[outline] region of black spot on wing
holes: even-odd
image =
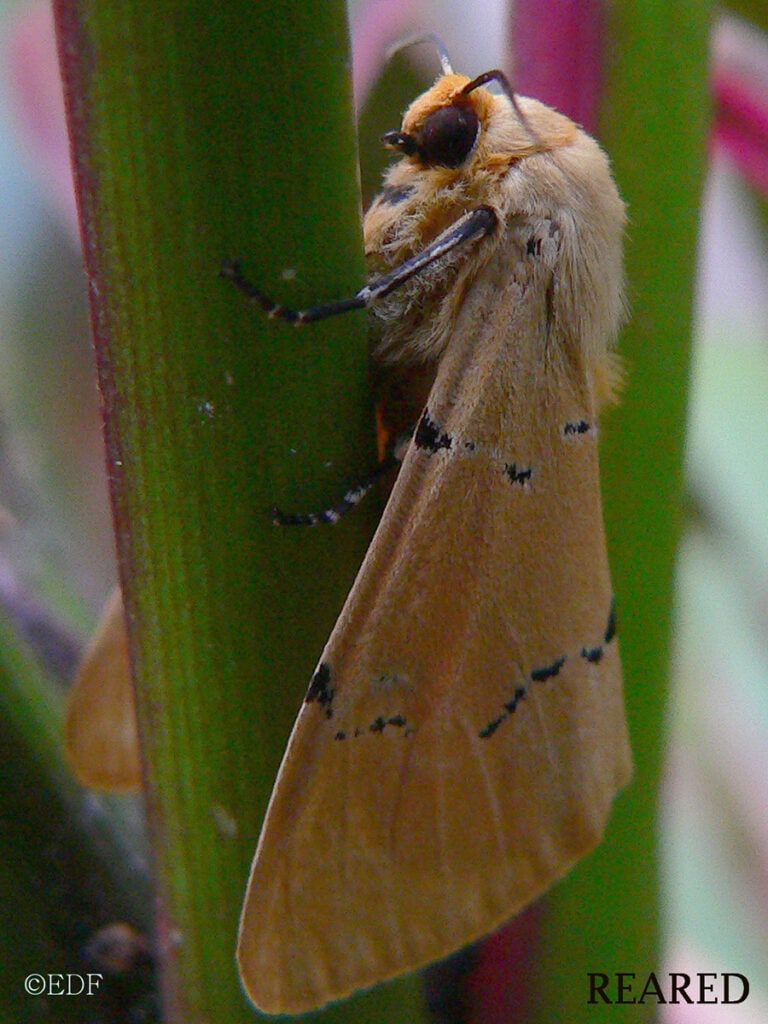
[[[515,689],[512,699],[505,703],[504,707],[507,712],[510,713],[514,712],[519,702],[525,697],[527,692],[525,687],[520,686]]]
[[[390,728],[402,730],[402,735],[407,737],[411,735],[414,730],[408,723],[406,717],[399,713],[391,716],[379,716],[370,723],[367,728],[356,727],[351,734],[353,739],[370,733],[377,734],[383,733],[385,729]],[[340,730],[335,734],[334,739],[339,740],[343,740],[347,738],[348,733],[344,730]]]
[[[420,419],[415,432],[414,439],[416,447],[425,450],[431,455],[441,449],[451,449],[454,440],[448,433],[442,432],[439,427],[431,418],[427,409],[425,409]]]
[[[587,661],[594,664],[598,663],[603,658],[603,648],[601,645],[589,648],[584,647],[581,651],[581,656]]]
[[[406,718],[400,714],[388,717],[379,716],[369,725],[369,731],[375,733],[382,733],[388,725],[397,728],[404,728],[406,725]]]
[[[512,698],[503,705],[504,710],[499,716],[489,722],[479,733],[479,738],[487,738],[491,736],[506,718],[508,718],[516,709],[520,701],[524,699],[527,693],[526,687],[518,686],[515,690]]]
[[[558,675],[560,670],[566,662],[566,655],[562,655],[549,664],[532,670],[530,674],[531,681],[545,681]]]
[[[505,472],[511,483],[524,486],[530,481],[532,474],[532,470],[530,466],[523,468],[518,468],[516,463],[509,463],[505,465]]]
[[[590,424],[582,419],[577,421],[570,421],[565,424],[563,428],[563,432],[565,436],[581,435],[590,431]]]
[[[325,712],[326,718],[331,718],[333,714],[333,702],[336,690],[330,686],[331,674],[329,665],[323,662],[318,667],[312,678],[305,697],[305,703],[318,702]]]
[[[479,738],[489,738],[498,728],[508,715],[505,713],[492,720],[482,729],[478,732]]]

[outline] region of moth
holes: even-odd
[[[376,534],[311,681],[279,772],[253,863],[240,925],[238,956],[242,982],[255,1005],[267,1013],[300,1013],[439,958],[490,932],[532,901],[601,840],[615,792],[629,780],[631,765],[598,476],[598,412],[613,399],[618,371],[612,348],[623,313],[622,237],[626,215],[604,152],[578,125],[536,100],[515,95],[499,70],[468,79],[442,58],[442,74],[383,139],[398,155],[364,220],[370,280],[354,297],[301,311],[284,309],[229,266],[226,273],[265,312],[300,324],[364,305],[371,313],[385,433],[394,440],[411,426],[400,446],[403,461]],[[335,519],[341,509],[299,520]]]

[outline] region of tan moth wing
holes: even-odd
[[[482,87],[493,72],[474,80],[447,73],[408,109],[400,131],[387,136],[403,154],[365,218],[366,242],[373,275],[418,264],[418,273],[397,273],[399,287],[368,291],[383,334],[376,355],[407,399],[409,372],[436,375],[379,528],[315,673],[284,758],[254,861],[241,923],[238,954],[242,980],[256,1005],[269,1012],[301,1012],[440,957],[497,927],[561,876],[602,834],[614,794],[630,775],[630,760],[599,493],[596,414],[611,391],[610,347],[621,315],[623,207],[600,148],[566,118],[530,99],[494,96]]]
[[[442,956],[495,928],[548,887],[600,839],[615,791],[628,779],[630,764],[599,493],[596,411],[589,366],[559,335],[551,315],[553,273],[559,242],[556,224],[524,219],[509,228],[461,310],[422,418],[377,533],[325,651],[290,741],[254,862],[241,929],[239,958],[244,982],[256,1005],[269,1012],[299,1012]]]
[[[77,777],[84,785],[97,790],[121,792],[135,791],[141,787],[141,761],[124,610],[120,588],[116,587],[104,607],[95,633],[85,653],[68,697],[65,725],[65,749],[70,766]]]

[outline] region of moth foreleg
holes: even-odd
[[[298,310],[289,308],[271,299],[243,275],[237,262],[227,263],[220,269],[220,275],[229,280],[247,297],[271,318],[281,319],[297,325],[317,321],[352,310],[366,307],[400,287],[431,264],[460,246],[472,243],[492,233],[497,223],[497,215],[490,207],[482,206],[465,214],[446,229],[422,250],[389,272],[373,279],[353,296]]]

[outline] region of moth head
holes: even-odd
[[[480,134],[487,105],[484,97],[466,89],[473,82],[465,76],[449,73],[440,77],[431,89],[416,99],[407,110],[400,130],[387,132],[383,137],[384,144],[423,166],[456,168],[464,164],[474,151]]]
[[[417,98],[406,111],[401,129],[385,133],[383,140],[386,146],[397,151],[417,165],[426,168],[462,168],[475,158],[485,165],[509,165],[518,159],[565,145],[572,141],[577,130],[571,120],[538,104],[532,115],[524,111],[504,74],[493,69],[473,79],[451,72],[443,74],[428,91]],[[493,94],[485,86],[494,80],[501,86],[502,95]],[[548,112],[542,119],[541,110]]]

